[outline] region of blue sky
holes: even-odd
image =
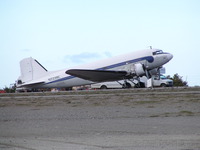
[[[200,0],[98,0],[13,0],[0,0],[0,57],[1,63],[0,88],[8,86],[16,80],[20,74],[19,61],[22,59],[30,56],[36,59],[45,67],[49,70],[57,70],[109,57],[142,49],[146,49],[150,46],[172,53],[174,57],[169,63],[165,65],[167,75],[173,75],[177,73],[182,76],[191,86],[200,85],[200,69],[199,65],[200,49]]]

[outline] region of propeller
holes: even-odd
[[[147,79],[151,78],[151,76],[147,68],[143,63],[142,66],[145,72],[145,74],[147,78]]]

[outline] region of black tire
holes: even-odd
[[[126,83],[126,87],[129,88],[131,88],[132,87],[130,83]]]
[[[166,87],[167,85],[163,83],[162,82],[161,87]]]
[[[122,88],[131,88],[132,87],[130,83],[127,82],[123,84]]]
[[[103,85],[99,88],[102,89],[107,89],[107,86],[105,85]]]
[[[140,86],[141,88],[145,88],[145,83],[144,82],[140,82]]]
[[[135,84],[135,87],[133,88],[145,88],[145,83],[143,82],[142,82]]]
[[[137,84],[135,84],[134,88],[140,88],[140,86],[137,82]]]

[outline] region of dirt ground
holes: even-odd
[[[52,93],[48,92],[40,93],[27,93],[5,94],[0,94],[0,149],[11,150],[101,150],[177,150],[200,150],[200,88],[163,88],[159,89],[130,89],[85,91],[59,92]]]

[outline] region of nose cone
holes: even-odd
[[[169,53],[167,57],[168,61],[170,61],[173,57],[173,55]]]

